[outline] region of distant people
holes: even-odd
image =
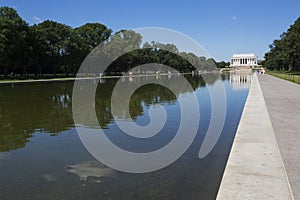
[[[262,68],[258,70],[257,69],[257,74],[261,75],[259,74],[265,74],[265,70],[266,69]]]
[[[259,75],[262,74],[262,70],[260,69],[258,70],[257,71],[258,76]]]

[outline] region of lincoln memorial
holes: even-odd
[[[244,67],[251,68],[257,66],[258,66],[258,58],[254,53],[250,53],[248,54],[233,54],[232,59],[231,57],[230,67]]]

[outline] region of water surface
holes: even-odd
[[[143,174],[130,174],[113,170],[95,160],[87,151],[81,142],[76,131],[72,117],[72,97],[73,81],[61,82],[4,85],[0,86],[0,199],[20,199],[24,200],[45,199],[174,199],[215,199],[225,166],[248,92],[251,76],[207,74],[204,81],[202,76],[186,76],[199,100],[201,118],[197,135],[192,145],[182,157],[168,167],[154,172]],[[110,100],[112,90],[118,79],[102,79],[97,89],[96,100],[96,111],[99,122],[108,137],[117,145],[127,150],[137,152],[147,152],[157,150],[170,142],[175,135],[180,121],[180,108],[176,95],[190,95],[192,91],[179,91],[179,94],[174,94],[166,88],[153,84],[143,86],[136,91],[130,101],[130,113],[123,113],[119,118],[126,119],[130,117],[138,124],[144,126],[151,122],[147,111],[158,103],[164,106],[167,112],[167,121],[160,133],[148,139],[140,139],[131,137],[122,133],[116,124],[111,113]],[[227,112],[225,124],[220,139],[208,156],[202,159],[198,159],[198,153],[208,128],[211,116],[210,99],[208,87],[213,87],[218,82],[223,82],[225,86],[227,102]],[[129,82],[138,82],[147,77],[130,77],[122,80],[125,84]],[[176,82],[176,75],[172,76],[160,76],[157,77]],[[90,124],[85,124],[87,128]]]

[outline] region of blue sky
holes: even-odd
[[[44,20],[49,19],[63,23],[75,27],[82,25],[87,22],[99,22],[104,24],[115,31],[122,29],[128,29],[144,27],[160,27],[173,29],[183,33],[193,38],[205,48],[209,53],[213,57],[218,61],[223,60],[228,61],[233,53],[256,53],[261,60],[268,49],[268,45],[282,33],[288,29],[300,15],[300,0],[287,0],[283,1],[269,0],[226,0],[153,0],[149,1],[135,0],[111,0],[107,1],[95,0],[76,1],[74,0],[53,0],[49,1],[37,0],[0,0],[0,6],[9,6],[13,7],[17,10],[21,17],[31,24]]]

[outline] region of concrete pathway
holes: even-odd
[[[240,122],[229,158],[220,187],[217,198],[219,200],[228,199],[232,200],[259,199],[267,200],[268,199],[288,200],[293,199],[286,173],[282,160],[275,135],[262,93],[257,77],[258,76],[254,76],[249,93]]]
[[[262,75],[264,76],[259,76],[259,80],[272,123],[279,146],[284,164],[286,169],[287,173],[291,186],[295,199],[300,200],[300,85],[284,80],[268,75]]]

